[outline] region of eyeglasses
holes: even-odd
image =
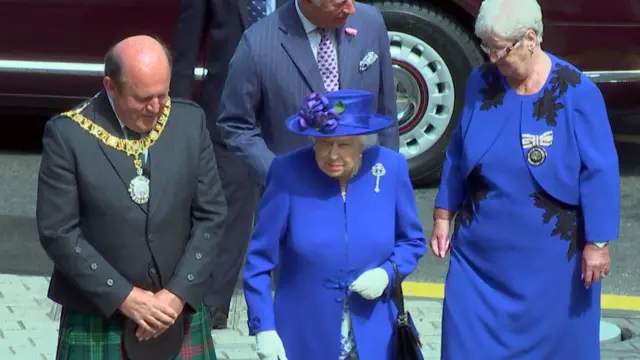
[[[508,56],[511,51],[522,43],[522,39],[518,41],[517,41],[510,45],[503,48],[491,48],[482,43],[480,46],[481,50],[487,54],[488,56],[494,55],[496,61],[502,58]]]

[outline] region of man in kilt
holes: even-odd
[[[38,184],[37,222],[41,244],[55,265],[49,288],[49,297],[62,306],[57,354],[57,360],[216,360],[207,313],[202,304],[205,287],[210,276],[211,262],[223,229],[226,207],[203,111],[193,102],[169,98],[171,63],[166,47],[149,36],[135,36],[123,40],[110,49],[105,59],[104,89],[77,108],[54,117],[46,125],[43,141],[43,152]]]

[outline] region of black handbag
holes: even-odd
[[[421,350],[422,345],[419,339],[419,335],[412,320],[410,313],[405,310],[403,294],[400,275],[396,264],[392,262],[394,273],[396,283],[392,293],[392,297],[398,311],[393,337],[393,343],[395,355],[395,360],[424,360]]]

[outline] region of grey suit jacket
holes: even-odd
[[[226,144],[247,162],[254,171],[259,185],[263,185],[267,171],[274,156],[294,150],[308,144],[310,139],[289,133],[285,125],[285,120],[298,111],[302,101],[310,92],[326,92],[318,66],[295,6],[295,1],[290,1],[275,12],[258,22],[244,33],[229,66],[229,71],[222,95],[220,113],[217,123]],[[370,5],[356,3],[356,13],[349,18],[345,28],[350,27],[359,30],[356,36],[348,36],[342,28],[337,30],[340,79],[340,88],[345,89],[358,89],[372,92],[377,95],[372,110],[395,119],[397,115],[395,90],[388,36],[382,16],[378,9]],[[397,151],[400,145],[397,125],[380,132],[380,144]],[[364,72],[359,72],[359,63],[369,51],[378,54],[378,60]]]
[[[226,207],[217,172],[215,159],[203,112],[196,104],[189,101],[175,99],[164,131],[149,151],[150,201],[145,205],[138,205],[129,198],[128,184],[136,174],[132,157],[106,145],[66,116],[56,116],[47,123],[43,139],[43,152],[38,184],[37,221],[41,244],[55,265],[49,289],[49,298],[70,310],[102,314],[108,317],[114,314],[134,286],[153,291],[165,288],[185,300],[192,309],[198,309],[210,274],[210,260],[222,233]],[[123,138],[123,132],[103,91],[83,110],[83,114],[110,133]]]

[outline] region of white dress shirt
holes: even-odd
[[[305,17],[301,11],[297,0],[294,0],[297,12],[299,16],[308,38],[311,48],[316,59],[321,38],[321,35],[318,27],[312,23]],[[336,31],[331,31],[326,34],[330,37],[333,42],[334,49],[337,57],[338,55],[337,46]],[[339,69],[339,63],[338,66]]]

